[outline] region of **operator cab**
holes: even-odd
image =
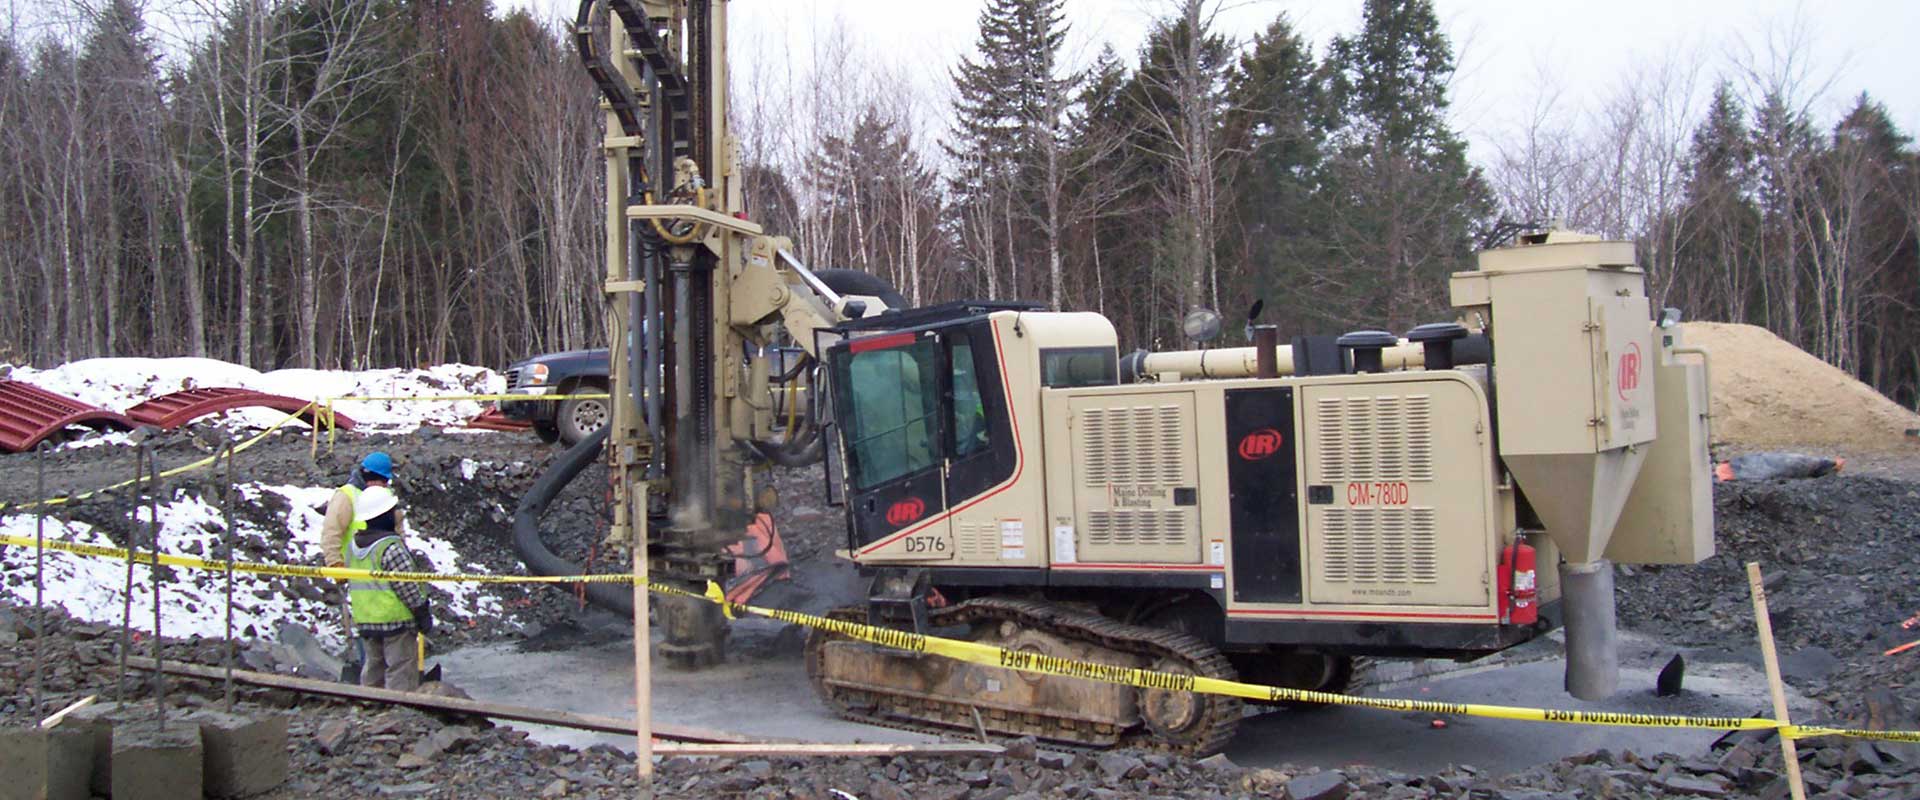
[[[990,315],[998,311],[1035,312],[1042,307],[1023,303],[952,303],[847,322],[831,331],[845,337],[828,350],[831,410],[839,446],[852,549],[945,517],[954,500],[968,499],[1007,479],[1014,472],[1017,456],[1006,388]]]

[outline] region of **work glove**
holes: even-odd
[[[414,620],[420,633],[429,633],[432,631],[434,620],[428,607],[417,608],[412,610]]]

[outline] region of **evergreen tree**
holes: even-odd
[[[1031,276],[1036,261],[1058,257],[1058,210],[1065,117],[1074,79],[1057,75],[1057,57],[1067,32],[1062,0],[990,0],[979,18],[978,54],[964,58],[952,74],[956,89],[954,136],[943,146],[955,165],[949,189],[964,218],[976,266],[983,271],[989,296],[1001,294],[997,261],[1005,254],[1010,294],[1023,294],[1033,282],[1020,280],[1023,266]],[[1027,232],[1040,219],[1041,236]]]
[[[1678,214],[1675,294],[1696,300],[1689,312],[1696,317],[1745,321],[1748,299],[1757,296],[1759,280],[1746,256],[1759,232],[1757,211],[1751,203],[1752,149],[1743,106],[1728,83],[1717,85],[1706,117],[1694,131],[1690,146],[1684,199]]]
[[[1367,0],[1362,29],[1357,35],[1333,39],[1324,71],[1328,78],[1331,155],[1320,184],[1326,255],[1331,272],[1322,275],[1320,307],[1348,325],[1368,321],[1401,330],[1445,309],[1447,274],[1471,266],[1475,230],[1491,212],[1491,196],[1478,169],[1467,163],[1465,144],[1446,123],[1446,86],[1455,68],[1450,45],[1440,28],[1431,0]]]
[[[1311,283],[1310,240],[1317,231],[1312,204],[1314,179],[1320,167],[1324,133],[1316,123],[1322,98],[1311,48],[1284,13],[1256,38],[1236,66],[1230,80],[1231,109],[1227,118],[1229,143],[1247,156],[1234,181],[1236,236],[1231,240],[1236,259],[1245,265],[1247,291],[1254,297],[1265,298],[1278,319],[1296,320],[1306,313],[1297,306],[1305,297],[1289,288]]]

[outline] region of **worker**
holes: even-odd
[[[416,650],[416,634],[430,633],[433,621],[427,596],[419,583],[370,580],[355,580],[348,583],[354,631],[365,653],[360,682],[363,686],[409,692],[419,687],[420,676]],[[402,539],[398,499],[387,486],[371,486],[359,493],[355,505],[357,531],[343,546],[342,557],[349,569],[394,572],[419,572],[419,563]]]
[[[378,451],[368,454],[350,475],[347,483],[337,488],[326,507],[321,533],[321,552],[328,567],[343,567],[343,543],[348,535],[358,530],[354,507],[360,492],[372,486],[388,486],[393,476],[393,461],[387,453]]]

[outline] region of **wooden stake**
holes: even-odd
[[[516,721],[628,736],[636,731],[632,718],[576,713],[417,693],[379,689],[344,683],[236,669],[233,674],[237,683],[355,701],[408,707],[455,714]],[[669,724],[653,726],[652,735],[661,739],[693,742],[745,744],[754,742],[746,737],[723,731]],[[163,667],[168,674],[218,682],[225,679],[224,668],[168,661]],[[135,657],[129,660],[131,668],[151,671],[157,667],[149,658]],[[780,742],[770,741],[761,744],[773,745]]]
[[[87,707],[95,702],[97,695],[89,695],[73,703],[42,720],[39,724],[40,729],[50,729],[56,726],[69,715]]]
[[[1766,672],[1773,704],[1775,719],[1784,724],[1790,723],[1789,714],[1784,691],[1760,567],[1757,562],[1749,562],[1746,566]],[[1798,762],[1796,743],[1782,731],[1779,735],[1786,775],[1793,800],[1805,800],[1806,795]]]
[[[655,745],[655,751],[663,755],[711,757],[830,757],[835,758],[900,756],[977,756],[990,757],[1004,754],[1005,749],[999,745],[966,743],[889,744],[871,743],[670,743],[665,742]]]

